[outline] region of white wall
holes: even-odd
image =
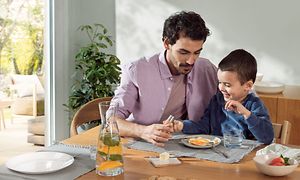
[[[48,143],[54,140],[61,140],[69,137],[69,118],[67,113],[63,104],[67,102],[72,82],[71,77],[75,69],[75,55],[79,48],[86,44],[88,37],[76,29],[82,24],[100,23],[107,27],[112,37],[115,37],[115,1],[109,0],[54,0],[54,10],[53,35],[52,39],[53,48],[52,52],[54,53],[53,57],[48,54],[48,67],[49,71],[47,79],[47,97],[46,106],[47,110],[46,111],[48,118]],[[115,46],[110,51],[111,53],[115,53]]]
[[[69,130],[68,119],[68,114],[62,105],[67,102],[71,83],[70,78],[74,71],[74,57],[79,47],[87,41],[86,37],[76,29],[79,25],[97,22],[105,25],[111,33],[112,37],[116,37],[117,49],[111,49],[112,53],[116,52],[122,63],[125,64],[142,56],[147,55],[163,50],[161,38],[163,22],[172,13],[183,10],[193,10],[199,13],[204,18],[212,32],[205,45],[202,56],[211,59],[216,66],[222,58],[235,48],[243,48],[250,51],[257,58],[260,72],[264,73],[264,80],[273,80],[288,84],[295,84],[300,85],[300,73],[296,73],[300,67],[298,60],[300,53],[298,49],[300,26],[300,16],[296,8],[300,7],[300,1],[292,0],[286,2],[282,1],[264,0],[265,1],[255,0],[250,1],[230,0],[222,1],[210,0],[114,0],[55,0],[55,18],[54,47],[55,55],[52,64],[54,68],[50,74],[54,80],[52,85],[49,81],[46,86],[52,86],[53,93],[49,93],[47,107],[51,107],[49,118],[51,122],[50,129],[53,133],[52,139],[60,140],[68,137]]]
[[[299,46],[300,38],[299,34],[300,30],[300,14],[298,9],[300,6],[300,1],[294,0],[285,1],[263,0],[254,0],[250,1],[232,0],[220,1],[214,0],[116,0],[117,55],[121,60],[123,64],[127,63],[145,55],[149,55],[163,49],[161,38],[163,22],[172,13],[183,10],[192,10],[198,12],[204,19],[213,34],[208,38],[201,56],[211,59],[216,66],[223,57],[227,55],[231,50],[238,48],[244,48],[253,54],[256,58],[258,62],[258,71],[264,74],[263,80],[272,81],[276,81],[287,84],[300,85],[300,75],[299,71],[300,65],[298,61],[300,54]]]

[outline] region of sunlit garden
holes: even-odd
[[[44,0],[1,0],[0,3],[0,97],[9,95],[10,91],[9,92],[10,76],[12,74],[17,74],[26,75],[37,74],[38,76],[42,76],[44,71],[44,61],[43,54],[44,40],[43,36],[44,22]]]

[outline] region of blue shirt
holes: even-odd
[[[270,120],[268,112],[261,100],[252,93],[249,93],[242,104],[250,111],[251,111],[251,115],[245,120],[243,116],[232,111],[228,111],[224,109],[225,102],[223,96],[221,92],[217,92],[217,93],[211,100],[209,105],[200,121],[183,120],[183,124],[184,124],[182,132],[188,134],[210,134],[219,136],[223,135],[221,126],[226,123],[231,125],[243,131],[244,137],[248,139],[256,139],[260,142],[265,144],[269,144],[273,141],[274,135],[272,124]]]

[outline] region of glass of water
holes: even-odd
[[[243,131],[237,127],[232,126],[234,125],[226,124],[227,123],[223,124],[222,125],[223,138],[224,146],[227,148],[240,148],[242,144],[243,140]]]

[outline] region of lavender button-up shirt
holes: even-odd
[[[173,83],[172,79],[172,75],[169,69],[164,56],[164,51],[149,58],[144,57],[136,61],[129,64],[122,69],[121,84],[115,92],[115,95],[112,100],[112,103],[118,102],[119,106],[116,115],[124,119],[131,120],[136,123],[144,125],[149,125],[155,123],[159,123],[169,98],[186,98],[186,106],[188,115],[187,119],[194,120],[200,120],[211,98],[216,92],[218,83],[217,76],[217,69],[209,60],[202,58],[197,59],[191,72],[187,76],[187,82],[186,97],[169,97]]]

